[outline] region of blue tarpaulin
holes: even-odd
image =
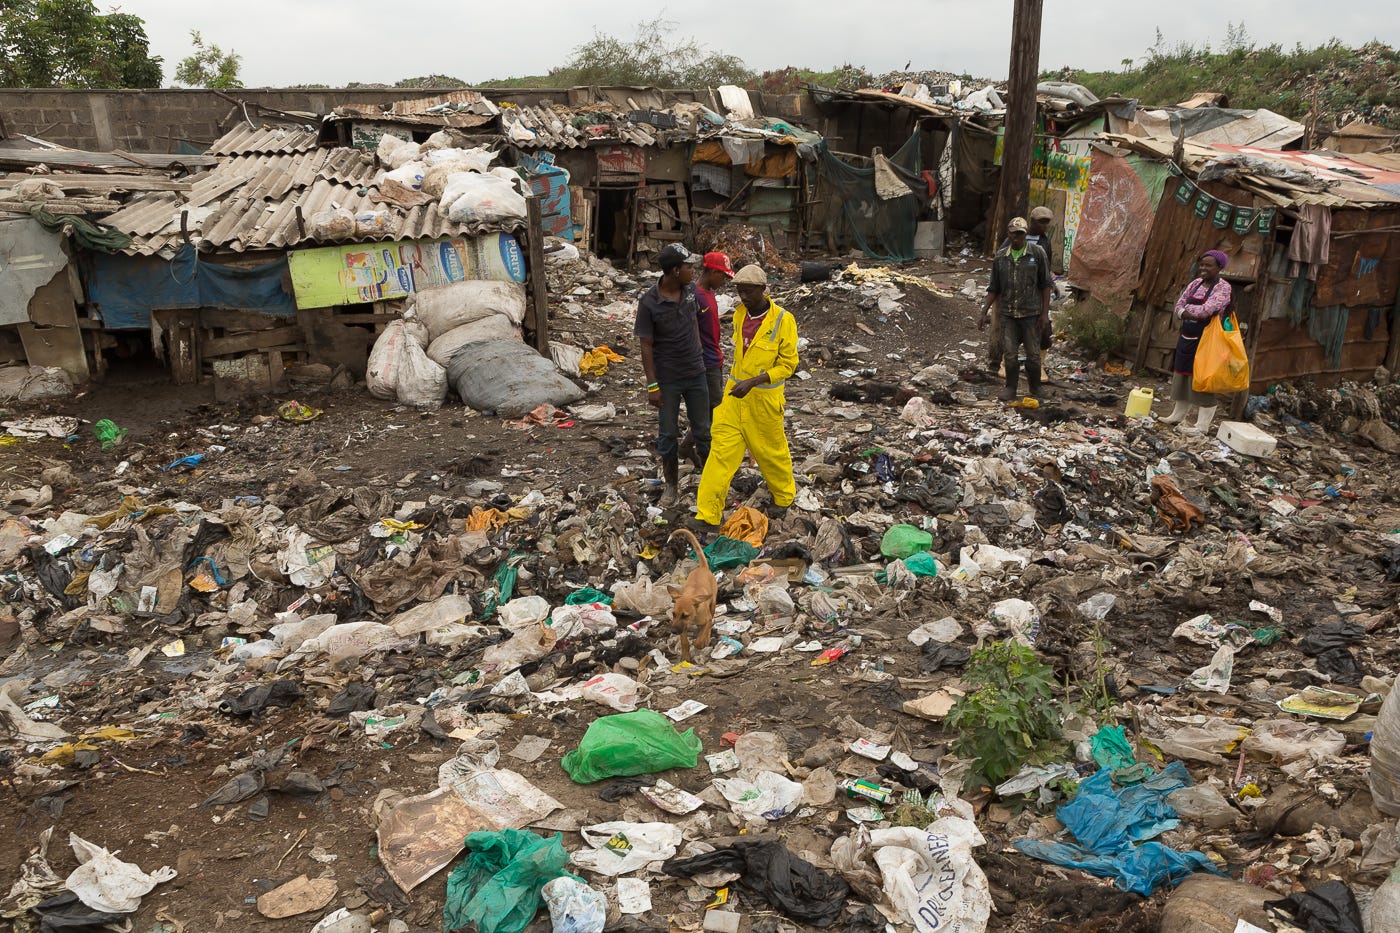
[[[1175,811],[1166,799],[1167,795],[1192,783],[1183,763],[1175,761],[1160,774],[1138,785],[1119,791],[1113,787],[1111,770],[1105,768],[1081,782],[1074,800],[1057,809],[1057,817],[1080,844],[1021,839],[1013,843],[1020,852],[1062,866],[1082,869],[1097,876],[1113,878],[1120,888],[1147,896],[1164,883],[1175,885],[1195,872],[1221,873],[1202,852],[1182,852],[1149,840],[1180,824]]]
[[[192,246],[185,244],[171,262],[159,257],[85,253],[86,286],[89,301],[97,306],[107,329],[149,329],[152,310],[214,308],[260,312],[280,316],[294,316],[296,309],[294,298],[283,286],[290,281],[286,257],[252,268],[216,264],[199,258]]]

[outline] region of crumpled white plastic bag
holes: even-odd
[[[873,830],[870,835],[870,843],[883,878],[884,890],[894,907],[921,933],[943,933],[954,930],[964,933],[980,933],[986,929],[992,905],[987,879],[972,855],[972,847],[985,844],[985,840],[972,821],[956,817],[944,817],[933,822],[924,830],[907,827]]]
[[[668,823],[637,823],[618,821],[584,827],[579,831],[589,847],[572,853],[572,863],[586,869],[608,877],[625,874],[641,869],[654,862],[668,859],[675,855],[683,837],[681,828]]]
[[[776,820],[791,814],[801,805],[804,797],[803,785],[770,771],[759,771],[752,781],[741,778],[715,780],[714,785],[730,804],[731,812],[745,819]]]
[[[177,872],[173,868],[163,867],[148,875],[135,865],[121,860],[107,850],[70,833],[70,844],[80,864],[65,881],[65,887],[74,893],[90,909],[108,913],[133,913],[140,907],[141,898],[158,884],[176,878]]]

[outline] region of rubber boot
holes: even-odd
[[[1176,401],[1172,411],[1161,419],[1164,423],[1171,424],[1181,423],[1186,417],[1190,406],[1188,402],[1184,401]]]
[[[1196,423],[1192,426],[1185,429],[1186,433],[1194,435],[1204,435],[1208,430],[1215,416],[1217,410],[1217,406],[1211,406],[1209,407],[1201,407],[1198,412]]]
[[[664,486],[662,494],[657,505],[662,509],[674,507],[679,499],[679,458],[676,453],[662,460]]]
[[[1020,360],[1008,357],[1005,361],[1005,387],[1001,395],[1001,399],[1008,402],[1013,401],[1017,398],[1019,383]]]
[[[1034,398],[1038,400],[1042,399],[1042,373],[1040,365],[1028,367],[1026,373],[1028,384],[1029,394]]]

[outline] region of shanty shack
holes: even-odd
[[[1251,359],[1251,392],[1258,393],[1279,382],[1307,377],[1330,385],[1346,379],[1370,378],[1378,366],[1400,367],[1400,164],[1395,155],[1288,151],[1222,144],[1204,145],[1165,138],[1105,134],[1094,148],[1083,234],[1076,245],[1070,277],[1074,285],[1128,318],[1122,354],[1138,368],[1169,372],[1178,326],[1171,310],[1181,290],[1193,278],[1195,261],[1207,249],[1221,249],[1231,258],[1224,277],[1234,285],[1235,304]]]

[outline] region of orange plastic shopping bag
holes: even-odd
[[[1194,391],[1205,394],[1228,394],[1247,390],[1249,383],[1249,362],[1236,317],[1231,314],[1224,318],[1216,317],[1211,320],[1200,340],[1194,362],[1192,384]]]

